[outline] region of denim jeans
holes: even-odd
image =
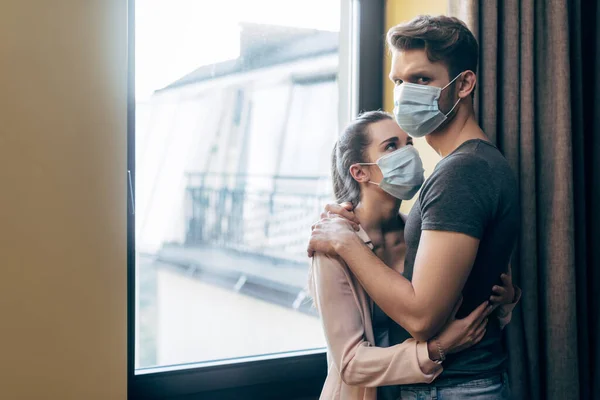
[[[510,390],[506,373],[487,378],[468,381],[464,381],[454,384],[446,383],[442,385],[436,385],[435,380],[432,384],[425,386],[414,386],[406,385],[401,387],[399,400],[459,400],[463,399],[480,400],[506,400],[511,399]]]

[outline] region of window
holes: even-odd
[[[381,108],[383,45],[383,2],[350,0],[233,0],[213,1],[191,0],[130,0],[131,66],[130,70],[129,170],[131,200],[129,261],[130,267],[130,395],[142,398],[180,395],[284,381],[289,391],[305,378],[314,384],[301,386],[308,395],[321,388],[325,365],[325,343],[320,322],[306,291],[308,261],[305,251],[308,230],[332,195],[329,174],[330,153],[340,128],[360,109]]]

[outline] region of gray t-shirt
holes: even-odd
[[[457,314],[457,318],[464,318],[491,295],[491,289],[494,284],[501,284],[500,274],[506,272],[518,233],[519,216],[516,179],[506,160],[497,148],[488,142],[478,139],[465,142],[452,153],[440,161],[432,174],[423,186],[419,196],[408,217],[405,229],[405,237],[407,248],[404,271],[404,276],[411,280],[422,230],[433,230],[458,232],[477,238],[480,242],[474,265],[463,290],[463,303]],[[444,363],[444,370],[438,379],[438,383],[447,378],[462,378],[473,379],[484,374],[504,371],[506,356],[497,319],[490,317],[486,335],[480,343],[460,353],[449,355]],[[409,334],[389,318],[389,345],[400,343],[409,338]]]

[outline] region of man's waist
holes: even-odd
[[[505,371],[507,356],[501,339],[500,332],[491,332],[490,336],[486,336],[480,343],[470,348],[458,353],[449,355],[443,364],[444,368],[443,372],[439,376],[438,380],[449,379],[472,379],[487,374],[497,374]]]
[[[403,390],[404,389],[416,388],[415,389],[434,386],[438,388],[453,387],[464,385],[482,380],[488,380],[495,384],[495,380],[499,383],[505,379],[506,374],[506,370],[502,370],[500,371],[493,371],[483,372],[473,375],[462,377],[448,378],[440,377],[430,384],[418,384],[402,385]]]

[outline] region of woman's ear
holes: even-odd
[[[353,179],[360,183],[365,183],[369,181],[370,179],[370,175],[365,166],[358,164],[353,164],[350,168],[350,173]]]
[[[476,86],[477,78],[473,71],[468,70],[463,73],[462,79],[461,77],[458,95],[461,98],[465,98],[471,95]]]

